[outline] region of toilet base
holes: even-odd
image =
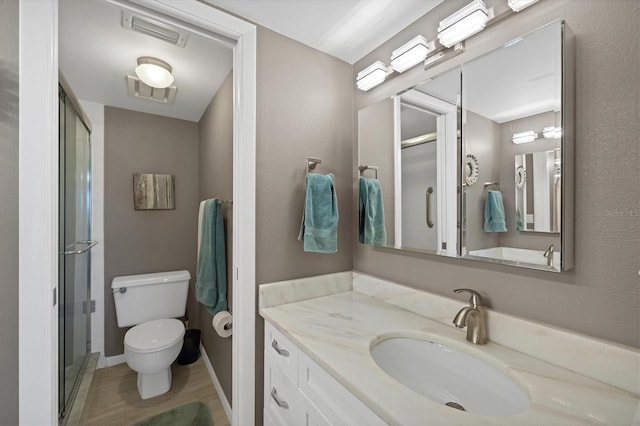
[[[148,374],[138,373],[137,383],[137,387],[140,395],[143,400],[164,394],[170,390],[172,376],[170,367],[156,373]]]

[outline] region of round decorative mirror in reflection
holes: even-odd
[[[471,154],[466,155],[465,170],[465,182],[467,186],[471,186],[473,184],[477,181],[478,173],[478,161],[476,157]]]
[[[522,188],[526,180],[526,171],[523,166],[518,166],[515,171],[515,183],[517,188]]]

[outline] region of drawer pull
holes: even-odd
[[[273,339],[272,342],[272,346],[275,351],[280,355],[286,357],[290,356],[289,351],[279,348],[277,340]]]
[[[289,409],[289,404],[285,401],[279,399],[277,393],[277,391],[275,387],[273,387],[271,392],[271,396],[275,402],[278,406],[279,407],[285,409]]]

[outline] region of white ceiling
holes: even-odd
[[[194,121],[198,121],[232,67],[232,51],[213,40],[190,33],[186,46],[182,48],[140,33],[125,29],[121,25],[121,8],[104,0],[59,0],[59,66],[78,98],[121,108]],[[136,59],[141,56],[153,56],[168,62],[172,67],[177,89],[175,103],[163,104],[129,96],[127,90],[126,75],[135,75]]]
[[[442,2],[443,0],[259,0],[204,0],[207,2],[331,55],[353,64],[371,51]]]

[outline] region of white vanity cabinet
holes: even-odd
[[[287,338],[270,324],[265,321],[264,388],[264,426],[282,425],[386,425],[383,421],[357,398],[348,391],[322,368],[299,349]]]

